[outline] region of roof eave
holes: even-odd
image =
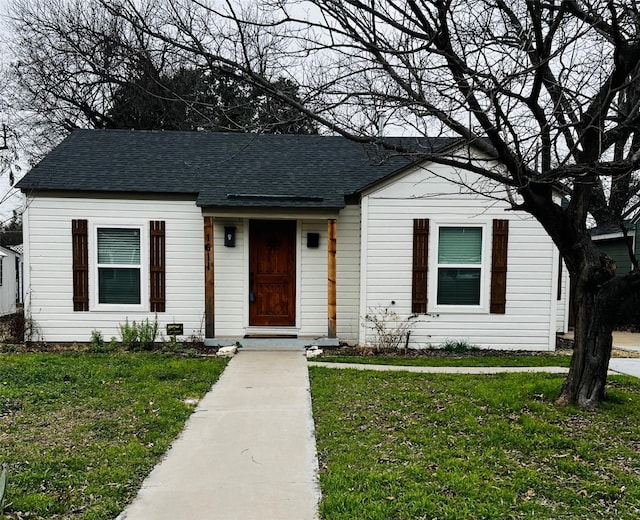
[[[417,158],[411,161],[407,164],[402,166],[367,184],[359,188],[352,193],[347,195],[349,197],[360,196],[366,191],[370,190],[396,176],[404,173],[422,163],[429,162],[433,162],[433,159],[429,158]],[[444,146],[433,153],[441,154],[445,153],[465,142],[460,138],[445,146]]]

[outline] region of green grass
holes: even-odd
[[[324,356],[310,359],[313,361],[344,363],[374,364],[383,365],[441,367],[443,366],[462,367],[474,366],[485,367],[498,367],[502,366],[513,367],[530,367],[553,366],[569,367],[571,356],[556,355],[473,355],[465,354],[458,356],[419,356],[415,357],[395,356],[355,356],[351,355],[335,356]]]
[[[155,354],[121,354],[99,355],[85,354],[16,354],[0,355],[0,463],[7,463],[9,472],[5,504],[5,518],[31,518],[94,520],[115,518],[135,495],[143,479],[181,430],[195,405],[185,403],[184,399],[200,399],[224,370],[225,362],[214,358],[185,358]]]
[[[328,520],[456,519],[521,518],[550,519],[635,519],[640,517],[640,381],[631,378],[611,377],[607,400],[595,414],[571,407],[559,408],[553,405],[564,377],[547,374],[502,374],[494,376],[459,376],[341,370],[311,367],[313,406],[320,463],[321,517]]]

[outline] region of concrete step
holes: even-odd
[[[205,340],[205,346],[217,347],[239,345],[241,349],[246,351],[253,350],[266,350],[270,351],[279,350],[295,350],[304,351],[305,347],[317,346],[321,348],[326,347],[336,347],[340,344],[338,339],[330,338],[278,338],[257,337],[253,338],[233,338],[209,339]]]

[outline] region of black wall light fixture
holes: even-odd
[[[235,247],[236,237],[236,226],[224,226],[224,247]]]
[[[310,248],[318,248],[319,246],[319,233],[308,233],[307,236],[307,247]]]

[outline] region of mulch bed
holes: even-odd
[[[573,340],[558,337],[555,352],[540,351],[479,349],[451,350],[433,348],[417,349],[398,349],[386,351],[376,351],[363,347],[356,347],[345,345],[338,347],[323,347],[325,355],[356,356],[372,356],[379,355],[405,357],[445,357],[454,358],[463,356],[467,357],[504,356],[532,356],[571,355],[573,346]],[[0,344],[0,352],[24,352],[77,353],[90,351],[90,344],[77,342],[57,343],[31,342],[32,343]],[[218,348],[205,346],[202,342],[189,341],[182,344],[182,349],[194,352],[198,355],[214,355]],[[168,352],[167,343],[157,343],[152,352]]]

